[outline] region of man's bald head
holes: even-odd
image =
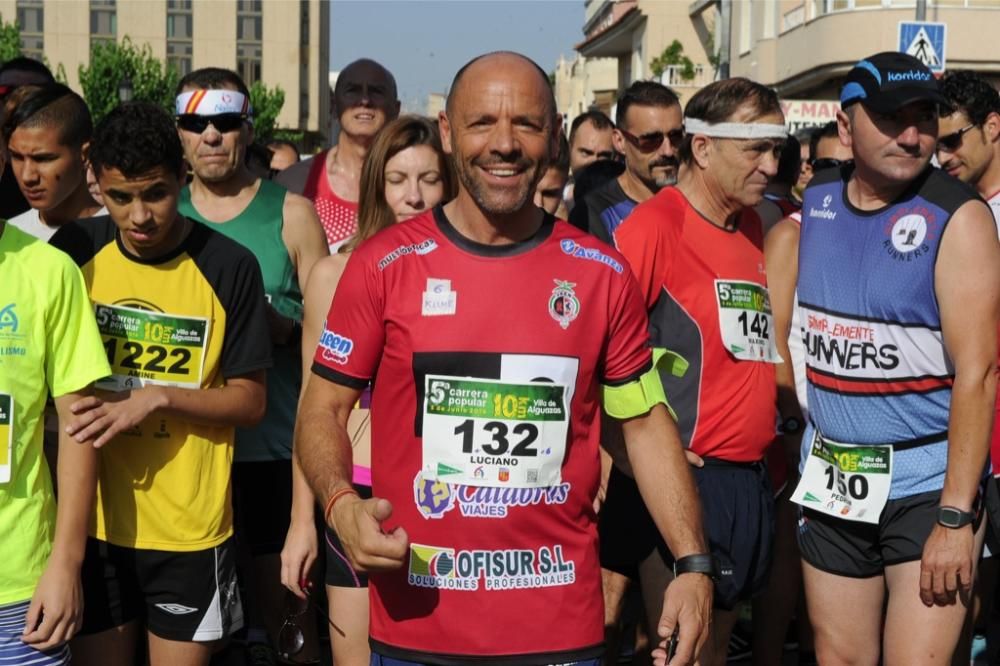
[[[459,95],[463,79],[467,76],[475,76],[482,72],[489,71],[497,66],[528,67],[536,75],[547,92],[545,98],[549,107],[548,111],[550,116],[556,116],[556,106],[554,94],[548,76],[543,69],[532,60],[521,54],[509,51],[497,51],[478,56],[467,63],[456,73],[451,85],[446,103],[446,112],[452,113],[456,99]]]
[[[339,73],[334,90],[335,97],[343,92],[344,87],[349,83],[355,83],[360,81],[369,82],[383,81],[387,85],[392,99],[397,99],[398,93],[395,79],[389,70],[376,61],[366,58],[361,58],[350,63]]]
[[[359,59],[347,65],[338,77],[334,90],[333,109],[339,122],[342,136],[350,137],[365,145],[369,145],[381,128],[398,116],[400,108],[395,80],[391,73],[382,65],[370,59]]]

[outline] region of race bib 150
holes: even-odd
[[[852,445],[837,444],[823,438],[817,433],[815,437],[799,483],[791,499],[802,506],[843,519],[877,524],[888,497],[891,484],[892,446]]]

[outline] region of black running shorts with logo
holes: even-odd
[[[235,567],[235,549],[232,537],[215,548],[191,552],[176,552],[127,548],[89,537],[81,574],[85,603],[81,635],[95,634],[140,619],[155,636],[174,641],[207,642],[224,638],[243,626],[243,618]]]
[[[349,561],[338,536],[329,526],[325,526],[322,532],[324,536],[326,560],[326,585],[331,587],[368,588],[368,578],[365,574],[354,570]],[[354,487],[362,499],[370,499],[372,495],[371,487],[355,484]]]
[[[845,520],[810,509],[799,508],[798,542],[802,558],[810,565],[824,572],[851,578],[866,578],[882,575],[886,567],[921,559],[925,542],[936,523],[941,491],[931,491],[887,502],[877,524]],[[974,526],[978,530],[979,515]]]
[[[717,568],[717,579],[714,592],[714,607],[723,610],[733,610],[740,602],[745,601],[763,590],[766,585],[771,564],[774,535],[774,495],[767,467],[763,461],[754,463],[736,463],[705,457],[703,467],[693,467],[692,470],[701,500],[706,537]]]
[[[715,584],[714,607],[729,610],[761,591],[766,583],[771,561],[774,526],[774,496],[765,463],[734,463],[705,457],[703,467],[692,469],[702,503],[705,534],[718,569],[719,578]],[[635,579],[640,564],[656,549],[667,567],[672,567],[673,559],[643,502],[635,481],[613,468],[609,481],[606,501],[601,509],[599,527],[601,567]]]

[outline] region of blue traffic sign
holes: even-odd
[[[945,69],[946,23],[912,21],[899,23],[898,34],[898,51],[909,54],[920,60],[935,74],[943,73]]]

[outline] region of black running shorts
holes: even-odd
[[[81,635],[96,634],[140,619],[155,636],[174,641],[199,642],[215,641],[230,635],[242,626],[243,618],[235,567],[235,550],[232,538],[216,547],[194,552],[175,552],[127,548],[89,537],[81,573],[85,603]]]

